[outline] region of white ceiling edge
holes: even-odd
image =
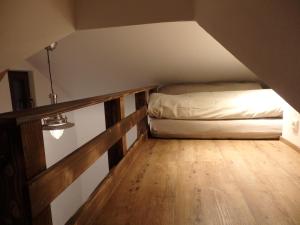
[[[251,81],[259,79],[253,73],[195,22],[173,22],[130,26],[78,31],[59,41],[57,48],[51,56],[53,73],[55,82],[68,94],[73,98],[79,98],[91,96],[152,84],[159,84],[222,81]],[[28,59],[31,64],[44,74],[48,74],[45,51],[43,50]]]

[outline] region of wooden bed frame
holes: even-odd
[[[30,224],[39,225],[52,225],[50,203],[70,185],[98,159],[104,153],[108,151],[110,172],[94,191],[85,203],[67,223],[68,225],[75,224],[82,224],[93,212],[93,206],[96,202],[104,205],[120,182],[128,167],[135,159],[137,147],[142,144],[148,135],[147,108],[147,100],[149,93],[158,90],[156,85],[105,95],[45,106],[20,112],[0,114],[0,170],[1,174],[0,195],[0,224],[11,224],[26,225]],[[46,168],[45,150],[42,129],[41,119],[59,113],[63,113],[87,107],[104,102],[105,108],[106,130],[49,168]],[[125,118],[124,107],[124,96],[135,94],[136,106],[136,111]],[[138,136],[136,141],[132,146],[130,150],[126,149],[126,133],[137,124]]]

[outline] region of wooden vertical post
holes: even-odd
[[[25,167],[24,158],[21,146],[21,142],[20,133],[15,120],[5,120],[0,123],[0,185],[0,224],[2,225],[15,224],[24,225],[30,224],[31,218],[29,199],[28,191],[26,182]]]
[[[33,177],[37,175],[41,172],[46,169],[46,162],[44,145],[41,122],[38,120],[39,121],[28,122],[30,123],[25,123],[20,126],[21,127],[21,131],[22,143],[24,153],[26,170],[26,175],[28,180],[32,179]]]
[[[105,102],[104,104],[105,108],[105,113],[106,127],[107,129],[114,125],[125,117],[124,98],[125,97],[120,97],[120,98]],[[126,154],[127,150],[126,135],[124,135],[118,142],[111,147],[108,151],[109,168],[112,169],[123,157]]]
[[[50,206],[40,215],[35,218],[32,218],[31,213],[31,204],[29,198],[28,184],[31,179],[39,173],[46,169],[45,155],[41,125],[40,121],[36,121],[18,126],[15,120],[7,120],[0,123],[0,170],[1,178],[0,187],[1,191],[0,196],[0,224],[37,225],[52,225],[52,220]]]
[[[47,169],[46,162],[44,143],[42,129],[41,120],[37,120],[31,122],[25,123],[20,125],[22,143],[22,147],[25,161],[26,175],[28,182],[37,175],[43,171]],[[52,225],[52,218],[50,204],[40,215],[32,219],[32,225]]]
[[[147,92],[145,91],[137,93],[135,95],[136,108],[137,110],[141,108],[146,105],[147,105]],[[146,133],[147,133],[148,124],[148,120],[147,115],[146,117],[139,122],[138,121],[137,128],[137,134],[138,138],[142,135]]]

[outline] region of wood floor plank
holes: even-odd
[[[273,162],[266,158],[255,148],[252,141],[235,141],[231,142],[238,154],[244,162],[245,166],[243,170],[248,170],[249,173],[252,173],[255,178],[255,182],[250,186],[245,185],[244,181],[245,177],[239,177],[238,180],[241,184],[244,190],[244,194],[247,198],[248,203],[251,208],[254,215],[257,220],[263,222],[263,224],[295,224],[290,215],[285,207],[285,203],[280,193],[274,190],[274,184],[280,182],[285,181],[283,177],[280,179],[279,175],[282,175],[282,171],[274,166]],[[239,168],[238,167],[239,172],[242,170]]]
[[[143,150],[127,175],[122,182],[105,207],[95,215],[95,224],[108,225],[280,225],[289,225],[300,224],[300,188],[293,180],[299,173],[292,170],[300,169],[300,154],[295,154],[281,145],[278,141],[254,141],[204,140],[174,140],[150,139],[151,145]]]
[[[127,222],[135,219],[133,213],[135,207],[139,207],[138,204],[142,204],[142,201],[138,201],[140,193],[140,187],[143,182],[145,175],[148,171],[150,163],[148,162],[152,160],[153,152],[153,147],[158,143],[154,143],[150,148],[140,153],[139,157],[136,161],[137,163],[133,166],[131,171],[128,175],[123,181],[115,194],[111,197],[110,201],[97,216],[95,220],[99,224],[116,224],[114,225],[123,224],[131,224]]]
[[[134,203],[134,208],[132,213],[133,217],[132,224],[158,225],[165,224],[174,224],[174,205],[175,195],[176,167],[173,160],[171,160],[164,164],[162,158],[166,157],[166,150],[168,147],[168,143],[165,141],[161,141],[157,144],[151,159],[148,162],[148,170],[142,182],[141,183],[140,190]]]
[[[298,187],[295,184],[290,178],[288,174],[270,157],[264,154],[270,150],[269,148],[264,148],[263,151],[256,145],[263,142],[255,142],[251,141],[247,146],[243,152],[245,156],[250,169],[255,173],[260,180],[264,182],[268,190],[272,195],[274,201],[281,212],[286,221],[285,224],[290,224],[292,220],[294,224],[299,224],[299,210],[294,211],[295,207],[293,201],[295,193],[299,191]],[[251,157],[257,160],[255,162],[248,159]],[[299,197],[298,199],[298,204],[295,205],[299,205]],[[248,150],[251,149],[251,151]]]
[[[199,224],[203,221],[203,217],[202,212],[203,210],[201,198],[201,186],[205,181],[205,177],[202,176],[201,182],[197,188],[196,181],[197,177],[196,172],[196,159],[195,155],[194,146],[189,142],[184,143],[183,141],[179,141],[179,145],[177,147],[177,176],[176,189],[175,212],[175,225],[188,224]],[[197,176],[201,176],[200,174]]]
[[[293,181],[300,187],[300,161],[299,152],[293,149],[289,146],[281,142],[271,141],[263,141],[259,142],[255,142],[256,145],[263,154],[267,155],[267,157],[271,159],[278,164],[276,165],[279,166],[283,169],[291,176]]]
[[[209,184],[206,190],[207,192],[204,196],[203,201],[205,205],[206,201],[211,203],[207,204],[205,208],[211,213],[206,219],[205,224],[226,224],[230,225],[237,224],[246,224],[244,225],[256,224],[255,220],[250,211],[242,193],[237,184],[232,173],[228,169],[227,164],[221,153],[216,146],[214,141],[209,141],[209,145],[207,150],[207,154],[204,150],[204,159],[208,160],[207,159],[207,155],[214,156],[209,158],[215,160],[206,161],[205,171],[208,178]]]
[[[263,142],[251,142],[256,147],[252,148],[257,151],[259,156],[266,162],[263,166],[263,168],[259,167],[260,171],[259,176],[267,182],[269,188],[276,194],[276,198],[279,199],[280,204],[284,207],[289,215],[294,221],[295,225],[300,223],[300,210],[296,207],[300,205],[299,184],[297,181],[296,177],[290,174],[290,171],[297,172],[293,170],[297,164],[295,162],[294,166],[291,166],[294,162],[298,160],[299,155],[292,157],[290,156],[288,161],[286,161],[287,157],[284,157],[285,153],[289,153],[290,149],[283,149],[280,151],[276,151],[279,149],[274,149],[274,146],[264,145],[267,143]],[[268,144],[270,143],[268,140]]]

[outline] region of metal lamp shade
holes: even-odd
[[[43,118],[42,121],[43,126],[43,130],[60,130],[70,128],[74,126],[74,123],[69,123],[67,117],[62,115],[63,114],[57,114],[57,115],[50,117]]]

